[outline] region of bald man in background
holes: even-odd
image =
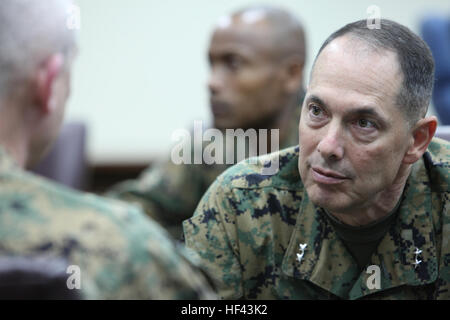
[[[211,110],[213,117],[213,126],[223,132],[227,129],[279,129],[279,147],[283,148],[298,144],[297,127],[303,95],[303,70],[305,62],[305,38],[303,28],[298,19],[285,10],[273,7],[260,6],[243,9],[220,19],[212,35],[208,55],[211,70],[208,84]],[[126,181],[111,188],[107,195],[142,205],[148,215],[160,222],[174,237],[179,238],[182,234],[182,221],[191,217],[202,196],[211,184],[231,164],[188,164],[176,165],[170,159],[146,170],[138,180]],[[271,142],[268,141],[268,151],[276,151],[270,149]]]
[[[119,201],[76,192],[22,170],[34,165],[45,153],[58,133],[70,91],[72,65],[77,51],[75,33],[68,25],[71,2],[66,0],[0,0],[0,297],[8,299],[25,297],[34,299],[75,297],[89,299],[203,299],[215,297],[205,277],[185,256],[183,249],[176,246],[165,231],[136,208]],[[57,274],[60,281],[58,286],[54,287]],[[70,290],[78,291],[77,295],[70,294]],[[60,266],[67,266],[67,272]]]

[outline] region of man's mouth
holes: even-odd
[[[217,101],[211,101],[210,103],[212,114],[216,117],[227,116],[225,115],[229,114],[230,108],[228,104],[223,102]]]
[[[328,170],[318,167],[311,167],[313,180],[318,183],[323,184],[329,184],[327,185],[337,184],[341,183],[347,180],[349,180],[349,178],[344,175],[341,174],[334,171]]]

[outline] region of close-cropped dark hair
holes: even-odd
[[[396,103],[404,111],[408,121],[412,125],[425,116],[431,99],[434,79],[434,62],[431,51],[425,42],[408,28],[396,22],[386,19],[380,19],[380,28],[369,29],[366,20],[361,20],[348,24],[335,32],[325,40],[316,57],[317,58],[325,47],[336,38],[346,35],[350,35],[366,43],[375,50],[389,50],[395,52],[403,75],[403,82],[397,97]]]

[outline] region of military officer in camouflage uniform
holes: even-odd
[[[220,19],[213,34],[209,50],[209,60],[211,68],[209,83],[210,103],[214,121],[214,127],[221,130],[241,128],[245,130],[250,128],[259,129],[279,129],[279,147],[283,148],[298,144],[297,128],[299,117],[299,107],[303,98],[302,83],[305,58],[305,42],[303,29],[299,21],[288,12],[274,7],[250,7]],[[170,158],[146,170],[138,180],[124,182],[112,188],[106,195],[141,204],[145,211],[169,230],[173,236],[179,238],[182,234],[182,221],[191,217],[202,196],[217,176],[230,166],[226,162],[211,164],[174,164]]]
[[[300,147],[293,147],[260,158],[258,164],[250,164],[247,160],[229,169],[216,180],[202,199],[193,217],[183,223],[186,244],[216,278],[221,298],[281,299],[450,299],[450,143],[433,137],[437,124],[436,116],[426,117],[434,76],[434,63],[430,50],[420,38],[404,26],[389,20],[382,20],[379,29],[368,29],[366,21],[351,23],[330,36],[320,50],[312,70],[299,125]],[[279,171],[273,175],[262,175],[262,169],[272,161],[279,161]]]
[[[76,192],[26,172],[23,168],[33,166],[57,135],[63,115],[65,103],[69,95],[71,68],[76,50],[74,31],[69,28],[70,1],[61,0],[32,1],[28,0],[1,0],[0,5],[0,247],[0,261],[38,261],[43,259],[65,261],[68,267],[67,289],[80,290],[78,297],[89,299],[191,299],[215,297],[203,274],[195,267],[182,249],[177,248],[166,232],[136,208],[121,202]]]

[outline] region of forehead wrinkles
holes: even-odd
[[[365,95],[369,95],[385,103],[389,101],[394,104],[402,83],[403,78],[397,58],[395,53],[387,50],[375,50],[359,40],[351,40],[338,38],[329,44],[320,55],[317,59],[311,74],[310,85],[311,89],[318,87],[326,87],[340,89],[344,92],[356,92]]]

